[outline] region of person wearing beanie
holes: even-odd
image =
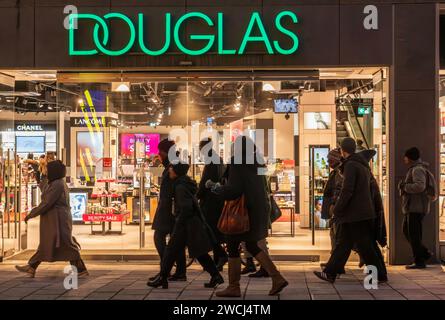
[[[48,179],[48,184],[43,190],[41,203],[28,214],[24,219],[26,223],[31,219],[40,216],[40,236],[39,245],[37,251],[29,260],[27,265],[19,266],[15,266],[18,271],[26,274],[31,277],[34,277],[38,266],[43,262],[69,261],[79,276],[84,276],[88,275],[87,269],[80,255],[80,247],[76,240],[72,235],[72,219],[68,197],[69,191],[64,179],[66,174],[66,167],[59,159],[48,163],[47,167]]]
[[[163,256],[162,260],[160,276],[152,281],[147,282],[148,286],[158,288],[168,289],[168,276],[178,255],[183,253],[187,246],[190,256],[197,259],[205,271],[211,275],[210,281],[203,286],[207,288],[213,288],[225,282],[223,278],[219,272],[214,262],[208,253],[213,247],[213,243],[210,229],[207,225],[203,216],[199,208],[198,201],[195,195],[197,191],[197,183],[187,175],[190,166],[186,163],[181,162],[177,162],[169,165],[169,177],[173,183],[174,204],[175,212],[175,224]]]
[[[426,268],[426,261],[430,259],[432,255],[422,242],[422,236],[423,220],[426,214],[430,212],[432,198],[427,194],[427,188],[430,187],[434,190],[436,185],[434,177],[428,169],[428,163],[421,161],[419,148],[413,147],[406,150],[404,157],[404,162],[408,169],[405,177],[399,184],[399,188],[402,204],[402,213],[404,214],[403,227],[404,234],[411,247],[413,255],[414,263],[405,267],[408,269],[422,269]]]
[[[332,209],[333,218],[336,226],[336,243],[329,260],[321,272],[315,270],[314,274],[321,279],[333,283],[344,268],[352,249],[356,248],[366,265],[371,265],[376,266],[378,273],[378,279],[381,283],[387,281],[386,269],[375,249],[375,238],[374,234],[376,214],[371,189],[371,171],[367,159],[359,153],[356,153],[356,143],[354,139],[348,137],[342,140],[341,145],[341,153],[344,160],[339,168],[343,176],[343,182],[338,196]]]
[[[173,183],[169,177],[168,169],[170,165],[169,153],[175,152],[175,142],[168,139],[163,139],[158,145],[159,154],[164,168],[161,178],[158,204],[152,226],[154,230],[154,243],[160,258],[161,265],[167,243],[167,237],[173,231],[175,220],[173,214],[173,208],[172,204],[173,198]],[[186,281],[186,264],[185,251],[177,255],[176,270],[174,274],[170,277],[170,281]],[[154,280],[160,275],[158,274],[150,278],[150,280]]]
[[[330,230],[331,250],[331,254],[335,248],[336,238],[335,239],[336,231],[336,226],[334,217],[332,215],[332,209],[340,192],[343,181],[343,177],[339,169],[342,159],[341,151],[339,147],[331,150],[328,154],[328,164],[331,170],[326,184],[323,193],[323,200],[321,214],[321,218],[329,221]],[[340,275],[341,274],[345,273],[344,269],[339,271]],[[321,264],[322,268],[327,264]]]

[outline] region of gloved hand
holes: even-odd
[[[205,187],[208,189],[212,189],[216,183],[209,179],[205,182]]]
[[[25,216],[24,221],[26,224],[30,218],[30,215],[26,215],[28,216]]]

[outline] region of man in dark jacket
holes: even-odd
[[[167,236],[172,232],[175,221],[172,210],[173,192],[173,182],[170,180],[168,170],[170,163],[168,156],[170,149],[175,147],[175,142],[165,139],[158,144],[159,155],[162,161],[164,168],[161,179],[159,196],[157,208],[152,226],[154,230],[154,243],[160,257],[162,266],[162,259],[165,249]],[[186,267],[185,250],[183,252],[177,255],[176,266],[176,273],[170,277],[169,281],[186,281]],[[153,281],[158,275],[150,279]]]
[[[344,138],[341,144],[341,151],[344,159],[343,168],[343,185],[339,196],[333,209],[334,219],[338,225],[335,248],[323,272],[314,272],[316,276],[323,280],[333,283],[336,279],[337,275],[344,267],[348,259],[352,249],[355,245],[367,266],[377,266],[379,281],[384,282],[388,280],[384,272],[384,268],[374,248],[375,212],[371,191],[371,173],[366,159],[359,154],[355,154],[356,148],[356,142],[351,138]]]
[[[179,162],[169,167],[169,174],[170,180],[174,181],[173,189],[174,193],[175,223],[170,239],[164,253],[162,261],[160,276],[153,281],[148,281],[147,286],[156,287],[168,288],[168,281],[167,277],[171,269],[178,254],[182,254],[187,246],[190,256],[196,258],[202,266],[211,276],[210,282],[203,285],[207,288],[213,288],[224,282],[223,278],[218,271],[214,262],[208,253],[212,248],[213,243],[206,225],[206,223],[200,211],[197,199],[195,195],[197,190],[196,182],[186,175],[189,168],[188,164]]]
[[[415,147],[407,150],[404,157],[404,162],[409,168],[404,180],[400,182],[399,187],[400,194],[402,198],[402,211],[404,215],[403,228],[404,234],[411,246],[414,258],[414,263],[406,267],[408,269],[421,269],[426,268],[426,262],[432,255],[422,243],[422,222],[425,215],[429,213],[430,209],[431,201],[426,192],[428,180],[428,173],[427,169],[428,165],[420,159],[420,151]]]
[[[216,242],[213,249],[213,258],[219,270],[222,270],[224,265],[228,260],[228,255],[220,244],[224,242],[224,237],[218,229],[217,225],[221,215],[222,210],[224,206],[224,200],[222,197],[211,192],[205,185],[208,180],[216,182],[220,182],[225,171],[223,160],[213,148],[212,140],[208,138],[200,142],[199,146],[205,165],[199,185],[197,196],[198,197],[201,210],[208,224],[211,228],[216,238]]]

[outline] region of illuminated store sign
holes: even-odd
[[[281,11],[274,18],[274,28],[289,39],[290,43],[285,46],[277,40],[270,38],[259,12],[252,12],[241,42],[238,48],[224,48],[225,35],[224,28],[224,13],[219,12],[215,21],[203,12],[190,12],[181,16],[174,22],[171,13],[165,13],[164,43],[162,48],[152,48],[144,39],[144,33],[147,32],[144,21],[144,14],[138,13],[137,25],[127,16],[121,13],[108,13],[102,17],[94,14],[70,14],[69,19],[69,55],[76,56],[96,55],[100,53],[110,56],[118,56],[123,55],[130,51],[137,41],[141,51],[150,56],[159,56],[168,52],[173,43],[183,53],[189,55],[203,55],[210,51],[213,46],[217,44],[217,53],[221,55],[240,55],[244,54],[249,43],[262,43],[267,54],[291,55],[297,51],[299,46],[299,37],[287,26],[298,23],[298,19],[295,13],[290,11]],[[208,34],[188,34],[189,39],[203,44],[200,49],[187,48],[181,39],[181,35],[185,30],[185,23],[192,20],[198,20],[208,25],[213,32]],[[109,49],[110,30],[107,21],[117,19],[123,21],[128,27],[128,41],[125,41],[125,45],[118,49]],[[93,33],[93,41],[96,47],[86,50],[76,48],[76,40],[77,26],[81,20],[91,20],[95,22]],[[227,29],[226,33],[231,31]]]

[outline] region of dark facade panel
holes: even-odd
[[[392,22],[392,5],[378,5],[378,30],[365,30],[363,23],[366,16],[363,12],[365,5],[345,5],[340,7],[340,28],[339,32],[340,40],[340,65],[388,65],[392,63],[392,31],[393,27]]]
[[[265,6],[263,10],[268,15],[264,18],[270,26],[274,23],[273,19],[278,12],[284,9],[292,11],[296,13],[299,20],[298,24],[294,27],[299,39],[299,49],[295,54],[286,56],[264,56],[264,65],[274,65],[315,66],[327,66],[339,64],[339,13],[338,6],[332,5],[308,6],[302,5],[300,6],[287,6],[283,7],[271,6]],[[285,45],[288,38],[283,35],[272,28],[271,35]]]
[[[84,68],[95,67],[107,67],[109,64],[108,57],[102,56],[70,57],[68,49],[68,30],[64,28],[64,20],[67,16],[62,12],[60,7],[36,7],[36,13],[37,19],[35,25],[35,67],[48,68],[71,68],[80,67]],[[84,24],[79,22],[79,28],[76,34],[82,43],[81,49],[94,48],[92,37],[93,23]],[[94,7],[85,8],[80,7],[78,12],[88,12],[103,15],[108,12],[108,8]]]
[[[394,20],[395,29],[394,34],[395,48],[394,52],[395,66],[395,76],[397,79],[395,90],[422,90],[435,89],[437,85],[432,74],[436,67],[436,39],[431,36],[436,35],[436,24],[433,18],[435,15],[436,5],[432,4],[427,5],[415,4],[410,5],[397,5],[397,10],[395,11]]]
[[[390,184],[392,184],[390,197],[393,199],[393,204],[390,208],[391,224],[391,231],[392,239],[390,246],[397,249],[391,251],[391,255],[390,262],[394,264],[407,264],[412,262],[412,255],[411,250],[404,236],[402,228],[404,216],[401,211],[401,200],[398,193],[397,186],[398,182],[403,179],[406,173],[407,169],[403,162],[403,157],[405,150],[411,147],[416,146],[420,148],[422,155],[422,159],[430,163],[430,171],[438,173],[437,159],[439,159],[438,148],[438,143],[434,143],[438,140],[438,126],[434,126],[438,119],[437,112],[437,106],[436,91],[432,90],[423,91],[396,91],[393,104],[391,105],[394,116],[390,124],[393,135],[390,139],[393,151],[390,161],[394,163],[390,168],[389,174]],[[424,221],[424,243],[431,252],[436,252],[436,239],[438,227],[437,207],[437,201],[433,206],[431,213],[427,215]],[[400,80],[396,79],[396,84]]]
[[[21,67],[32,67],[34,64],[34,9],[30,6],[25,6],[18,8],[0,8],[0,63],[2,67],[8,67],[12,68]]]
[[[79,8],[84,7],[101,7],[105,8],[110,6],[110,0],[72,0],[68,1],[52,0],[35,0],[35,6],[38,7],[64,7],[68,5],[73,5],[79,7]]]

